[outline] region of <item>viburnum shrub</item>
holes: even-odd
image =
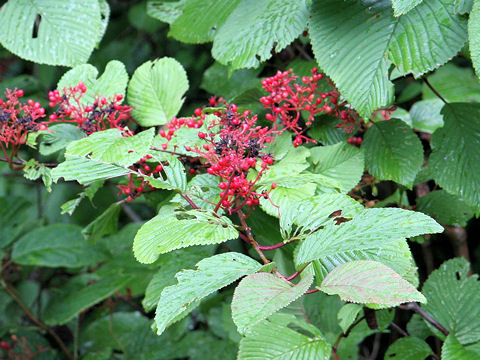
[[[381,2],[318,0],[169,1],[117,2],[90,0],[79,2],[54,0],[30,2],[8,0],[0,10],[0,82],[4,95],[0,100],[0,359],[217,360],[427,359],[459,360],[480,358],[480,284],[477,277],[479,245],[475,237],[479,207],[480,84],[474,72],[480,58],[480,6],[474,1],[403,1]],[[213,46],[193,46],[211,41]]]

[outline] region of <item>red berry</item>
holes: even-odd
[[[271,189],[274,189],[278,186],[277,185],[276,183],[272,183],[271,185]]]
[[[24,91],[22,89],[18,89],[16,93],[17,97],[23,97],[24,95]]]
[[[88,106],[85,108],[85,112],[89,112],[93,111],[93,107],[92,106]]]
[[[206,134],[202,132],[198,132],[198,137],[202,139],[205,139],[206,135]]]
[[[155,172],[159,172],[163,170],[163,166],[161,165],[157,165],[155,168]]]
[[[202,114],[202,110],[201,108],[197,108],[194,110],[194,114],[197,116],[201,116]]]
[[[233,104],[231,104],[230,109],[231,111],[236,112],[237,112],[237,105]]]

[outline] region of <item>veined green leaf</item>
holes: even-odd
[[[231,221],[225,217],[217,217],[211,210],[193,210],[182,212],[176,212],[172,206],[166,206],[161,209],[158,215],[150,220],[141,227],[134,240],[133,248],[134,254],[138,261],[144,263],[152,263],[158,258],[159,254],[166,253],[173,250],[190,246],[197,245],[217,244],[238,237],[238,232],[234,227]]]
[[[102,33],[102,25],[99,0],[87,0],[79,2],[74,0],[10,0],[2,6],[0,13],[0,22],[2,26],[0,30],[0,42],[7,49],[22,58],[39,63],[53,65],[73,66],[87,62],[89,57]],[[36,37],[32,33],[32,29],[36,29]],[[39,25],[35,22],[39,19]]]
[[[228,65],[233,69],[257,67],[261,61],[269,60],[273,46],[278,53],[288,45],[305,30],[309,14],[306,0],[299,0],[291,2],[280,0],[266,0],[259,2],[255,0],[242,0],[215,35],[212,51],[213,57],[222,64]]]
[[[429,345],[423,340],[413,336],[408,336],[410,337],[401,338],[395,341],[388,349],[384,357],[388,359],[399,360],[413,360],[424,359],[428,356],[433,354],[433,352]]]
[[[365,135],[362,147],[365,151],[365,160],[367,169],[372,175],[381,180],[393,180],[411,188],[424,159],[421,141],[411,128],[402,121],[397,119],[390,119],[392,120],[378,122],[368,129]]]
[[[392,0],[392,4],[394,11],[394,15],[397,16],[403,15],[409,11],[414,8],[424,0]]]
[[[417,301],[425,303],[426,301],[425,297],[412,285],[391,269],[380,262],[365,260],[358,260],[350,262],[344,263],[333,270],[324,278],[319,289],[324,292],[330,295],[339,295],[342,300],[346,300],[351,302],[369,304],[376,304],[382,307],[392,307],[405,302]]]
[[[434,180],[444,189],[451,194],[461,197],[468,203],[472,205],[476,208],[480,207],[480,193],[478,190],[480,186],[480,167],[477,165],[480,160],[480,148],[478,145],[480,141],[480,105],[468,103],[454,103],[444,107],[442,111],[445,123],[444,127],[437,129],[432,136],[431,146],[433,150],[430,159],[429,165],[431,168]]]
[[[125,95],[125,93],[128,81],[128,75],[124,64],[116,60],[111,60],[106,66],[103,74],[98,78],[98,69],[89,64],[85,64],[77,66],[65,73],[59,81],[56,88],[61,92],[66,87],[75,87],[82,80],[88,90],[83,96],[80,103],[92,105],[96,97],[103,96],[101,97],[111,98],[115,95]]]
[[[284,280],[275,275],[269,273],[261,272],[255,274],[249,275],[242,279],[235,290],[232,302],[232,315],[234,323],[236,324],[239,332],[243,333],[249,328],[281,309],[287,306],[292,302],[304,294],[309,287],[313,280],[313,276],[310,274],[305,275],[297,285],[293,287]]]
[[[434,233],[443,231],[443,228],[430,217],[424,214],[416,212],[395,208],[373,208],[371,209],[366,209],[350,221],[345,222],[338,225],[330,225],[325,228],[318,231],[307,237],[301,244],[296,255],[296,263],[301,264],[330,255],[335,255],[346,251],[370,249],[375,246],[380,248],[386,244],[401,240],[406,237],[411,237],[427,233]]]
[[[463,258],[456,258],[447,261],[440,266],[440,268],[432,272],[423,286],[422,291],[429,302],[421,307],[452,334],[462,344],[469,344],[480,340],[480,283],[477,275],[468,276],[470,266],[467,260]]]
[[[476,353],[465,348],[457,339],[454,334],[449,334],[446,339],[442,347],[441,354],[443,360],[470,360],[478,357],[478,353]]]
[[[185,316],[203,298],[215,291],[221,289],[241,277],[256,272],[261,268],[261,264],[254,260],[244,255],[238,253],[230,252],[217,255],[204,259],[197,264],[197,270],[184,270],[176,274],[178,284],[167,287],[162,291],[156,312],[155,321],[157,328],[157,334],[159,335],[180,316]]]
[[[248,334],[241,341],[237,360],[326,360],[330,359],[331,351],[331,346],[322,336],[307,336],[291,329],[286,324],[269,320],[266,320],[254,326]]]
[[[133,116],[140,125],[146,127],[166,124],[171,118],[177,114],[183,104],[183,97],[189,85],[186,73],[181,64],[172,58],[165,57],[154,61],[148,61],[136,69],[128,86],[128,97],[130,105],[135,107],[132,113]]]

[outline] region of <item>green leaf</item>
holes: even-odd
[[[440,268],[431,273],[424,285],[422,291],[429,302],[421,307],[453,335],[456,337],[461,344],[469,344],[480,340],[480,303],[479,299],[480,289],[480,283],[477,275],[468,276],[470,266],[467,260],[463,258],[455,258],[443,263]]]
[[[166,206],[161,209],[157,216],[153,218],[143,225],[135,237],[133,247],[134,254],[138,261],[144,263],[152,263],[158,258],[159,254],[166,253],[173,250],[194,245],[198,245],[217,244],[238,237],[238,232],[234,227],[231,221],[225,217],[218,217],[211,211],[196,210],[184,211],[185,212],[176,211],[170,206]]]
[[[244,255],[238,253],[230,252],[217,255],[204,259],[197,264],[197,270],[184,270],[176,274],[178,284],[166,288],[162,291],[156,312],[155,321],[157,328],[157,334],[159,335],[180,316],[188,314],[199,301],[213,292],[226,286],[243,276],[251,274],[259,270],[261,266],[258,262]]]
[[[33,181],[38,179],[41,177],[47,191],[51,193],[52,178],[51,169],[33,159],[31,159],[25,163],[23,170],[25,178]]]
[[[237,360],[326,360],[330,359],[331,351],[331,346],[325,339],[320,336],[307,336],[291,329],[288,325],[266,320],[253,327],[249,333],[241,340]]]
[[[306,232],[313,231],[325,225],[329,220],[334,221],[335,216],[330,216],[334,213],[341,211],[340,216],[351,218],[363,211],[363,206],[352,198],[347,195],[334,193],[328,193],[311,197],[299,202],[291,203],[281,209],[280,225],[283,237],[288,240],[293,234],[293,225],[297,225],[296,234],[300,234]]]
[[[42,134],[39,147],[39,153],[45,156],[51,155],[61,150],[65,149],[68,144],[73,141],[80,139],[85,136],[84,132],[77,127],[71,124],[62,123],[60,124],[55,124],[48,127],[49,131]]]
[[[452,4],[452,0],[429,0],[421,3],[404,15],[399,17],[395,26],[394,35],[389,44],[389,57],[402,73],[412,73],[417,77],[444,64],[457,55],[467,41],[467,21],[455,13]]]
[[[189,248],[176,250],[170,253],[161,255],[158,261],[160,268],[153,276],[146,290],[144,299],[142,301],[142,305],[146,311],[150,311],[156,307],[160,298],[161,293],[165,287],[175,285],[175,280],[174,275],[184,268],[192,268],[197,263],[204,258],[212,255],[213,249],[212,247],[191,247]]]
[[[128,96],[129,104],[135,107],[132,114],[136,121],[142,126],[146,127],[166,124],[174,116],[178,113],[184,101],[183,96],[188,89],[189,84],[186,73],[181,64],[172,58],[166,57],[152,61],[148,61],[137,68],[133,75],[128,87]]]
[[[379,248],[387,244],[402,240],[403,238],[416,236],[421,234],[442,232],[443,228],[430,217],[421,213],[395,208],[385,208],[377,209],[373,208],[365,210],[351,220],[337,225],[332,224],[314,233],[306,238],[300,245],[296,257],[296,263],[301,264],[324,257],[354,250],[370,249],[375,246]]]
[[[456,12],[460,14],[466,14],[471,12],[473,5],[474,0],[454,0],[454,7]]]
[[[235,290],[231,305],[233,321],[237,326],[239,333],[243,334],[254,325],[270,316],[279,310],[287,306],[292,302],[302,296],[310,286],[314,277],[310,274],[305,275],[298,284],[293,287],[284,280],[275,275],[269,273],[261,272],[255,274],[249,275],[242,279]]]
[[[69,321],[76,315],[115,293],[115,292],[124,288],[130,279],[130,277],[123,274],[115,274],[101,279],[93,284],[83,288],[80,290],[72,293],[68,293],[65,297],[56,298],[48,307],[45,312],[44,317],[46,324],[51,325],[60,325],[65,324]]]
[[[366,7],[359,1],[347,1],[327,0],[325,1],[314,1],[309,29],[313,51],[320,67],[335,83],[342,95],[349,101],[362,117],[367,118],[375,109],[391,103],[393,99],[393,86],[387,75],[389,63],[385,54],[395,29],[391,6],[389,3]]]
[[[73,199],[68,201],[61,205],[61,210],[62,210],[61,214],[67,214],[71,216],[82,200],[86,197],[93,201],[93,198],[98,190],[104,185],[104,181],[97,181],[92,183],[85,187],[83,191],[77,197]]]
[[[365,152],[365,160],[367,169],[372,175],[381,180],[393,180],[401,184],[411,188],[424,159],[423,154],[423,148],[421,142],[416,134],[403,121],[396,119],[392,119],[388,121],[383,121],[376,123],[366,132],[362,146]]]
[[[261,198],[260,203],[262,210],[268,214],[275,217],[280,217],[280,209],[286,208],[293,203],[297,203],[312,197],[315,193],[316,185],[312,183],[308,183],[306,184],[301,184],[294,188],[288,187],[278,186],[274,189],[270,191],[269,195],[270,199]],[[301,176],[297,176],[296,179],[302,178]]]
[[[7,49],[22,58],[39,63],[53,65],[73,66],[87,62],[89,57],[102,33],[102,25],[99,4],[98,0],[87,0],[80,2],[72,0],[38,0],[34,1],[24,0],[11,0],[2,6],[0,13],[0,21],[3,25],[0,31],[0,42]],[[40,24],[36,24],[37,17],[40,17]]]
[[[170,1],[160,0],[147,0],[147,6],[146,10],[148,15],[156,19],[166,23],[172,24],[182,13],[187,0]]]
[[[448,102],[480,102],[480,83],[478,78],[474,74],[472,68],[463,68],[455,66],[453,63],[448,63],[429,76],[428,75],[428,80],[434,89]],[[432,92],[430,88],[424,83],[423,88],[423,97],[425,100],[430,99],[438,99],[438,96]],[[451,80],[455,78],[455,82]]]
[[[229,77],[229,68],[217,62],[216,62],[204,72],[202,81],[201,88],[212,94],[223,97],[228,101],[248,90],[253,89],[258,87],[259,81],[257,77],[259,71],[251,69],[243,69],[234,71]]]
[[[480,74],[480,1],[473,1],[473,7],[470,13],[468,23],[468,28],[469,46],[471,58],[474,67],[477,74]]]
[[[277,53],[287,46],[305,30],[309,14],[306,0],[287,2],[280,0],[266,0],[259,2],[255,0],[242,0],[220,28],[215,36],[212,51],[213,57],[219,62],[225,65],[229,65],[232,70],[242,68],[256,67],[262,62],[269,59],[272,55],[272,46]]]
[[[81,99],[81,103],[85,104],[92,105],[96,97],[100,97],[113,98],[113,96],[118,94],[125,95],[125,93],[128,81],[128,74],[124,65],[121,61],[113,60],[106,64],[104,73],[99,77],[97,68],[89,64],[85,64],[77,66],[64,74],[57,84],[57,88],[60,92],[66,87],[75,87],[82,80],[87,88],[87,91]]]
[[[220,201],[220,192],[222,191],[218,186],[220,179],[219,177],[207,173],[205,174],[200,174],[193,177],[189,182],[185,193],[194,198],[197,206],[202,209],[207,210],[213,210],[218,202]],[[172,199],[172,202],[179,203],[184,207],[189,207],[189,203],[178,194]],[[204,199],[210,202],[202,201],[203,200],[198,201],[197,199]]]
[[[394,15],[397,16],[403,15],[405,14],[422,2],[424,0],[392,0],[392,4],[394,11]]]
[[[166,179],[163,179],[161,173],[156,179],[151,176],[144,176],[144,179],[148,181],[151,185],[157,188],[164,189],[171,189],[184,192],[186,190],[187,182],[185,169],[181,161],[177,157],[167,153],[161,153],[161,152],[153,155],[152,159],[162,164]]]
[[[434,179],[445,191],[462,198],[468,203],[476,207],[480,207],[480,193],[477,191],[480,186],[480,167],[477,166],[480,160],[480,148],[478,145],[480,141],[480,105],[467,103],[454,103],[444,107],[441,113],[444,115],[445,127],[436,130],[432,136],[431,145],[433,150],[429,162]]]
[[[444,105],[443,101],[437,98],[438,99],[432,99],[420,101],[415,102],[410,110],[410,116],[412,121],[412,125],[414,129],[431,134],[437,129],[442,127],[444,125],[443,118],[441,111]]]
[[[68,224],[56,224],[38,228],[26,234],[14,245],[12,255],[12,260],[18,264],[32,266],[59,267],[79,267],[96,264],[106,259],[105,254],[97,247],[87,244],[81,233],[81,228],[77,226]]]
[[[388,349],[385,355],[385,359],[402,360],[424,360],[428,356],[433,354],[433,352],[429,345],[424,341],[416,337],[410,336],[409,337],[401,338],[395,341]]]
[[[434,0],[421,3],[404,15],[394,19],[389,2],[376,2],[373,6],[369,3],[360,1],[341,1],[330,0],[314,2],[310,27],[313,51],[320,66],[332,79],[342,94],[366,120],[375,109],[390,104],[393,98],[393,87],[388,77],[389,59],[397,66],[401,73],[412,73],[418,75],[434,69],[445,63],[459,52],[466,40],[466,21],[455,13],[450,0]],[[426,46],[412,46],[420,43]]]
[[[339,265],[350,261],[359,260],[371,260],[380,262],[391,268],[405,279],[414,285],[418,287],[418,276],[415,263],[409,246],[406,240],[399,240],[394,242],[390,242],[382,245],[374,245],[358,250],[356,248],[350,249],[344,249],[332,255],[323,256],[313,262],[317,283],[320,283],[327,274]]]
[[[423,212],[432,216],[440,223],[444,225],[449,225],[465,227],[469,219],[473,217],[475,210],[461,199],[442,190],[437,190],[429,193],[428,194],[417,199],[417,210]]]
[[[311,154],[311,159],[314,165],[313,172],[325,176],[341,183],[341,191],[346,193],[352,189],[360,180],[363,174],[364,168],[364,159],[363,152],[359,149],[350,145],[345,142],[333,145],[327,146],[316,147],[310,150]]]
[[[6,197],[0,197],[0,249],[8,246],[16,240],[22,235],[38,225],[35,220],[37,215],[31,209],[32,204],[24,198],[10,195]],[[1,257],[1,251],[0,253],[0,259]]]
[[[94,243],[102,237],[106,235],[112,234],[117,232],[118,228],[118,220],[121,209],[119,203],[113,203],[99,216],[97,217],[82,230],[82,234],[88,242]]]
[[[362,308],[360,305],[351,303],[347,303],[341,307],[337,314],[337,317],[339,324],[342,329],[344,333],[346,333],[349,327],[353,324]]]
[[[222,25],[239,3],[242,0],[223,0],[210,2],[206,2],[202,0],[190,0],[186,2],[183,12],[171,25],[169,35],[182,42],[198,44],[212,41],[217,31]]]
[[[90,183],[97,180],[107,179],[135,172],[127,168],[149,153],[154,134],[153,128],[129,137],[123,137],[122,132],[116,129],[111,129],[104,131],[95,133],[83,139],[70,143],[67,148],[65,155],[67,160],[52,170],[52,177],[56,183],[62,176],[66,181],[75,180],[82,184]]]
[[[319,289],[324,292],[330,295],[339,295],[341,299],[356,303],[377,304],[383,307],[393,307],[405,302],[418,301],[423,303],[427,301],[424,296],[412,285],[391,269],[380,262],[365,260],[359,260],[345,263],[337,267],[328,274],[323,280]]]
[[[453,334],[449,334],[446,339],[442,347],[441,354],[443,360],[470,360],[478,357],[478,354],[465,348],[457,339]]]

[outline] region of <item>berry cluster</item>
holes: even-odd
[[[14,90],[6,89],[5,94],[6,100],[0,99],[0,141],[7,147],[11,144],[15,146],[26,143],[27,133],[47,129],[47,122],[38,122],[38,120],[46,116],[45,111],[41,104],[30,99],[25,103],[20,102],[19,98],[23,97],[24,93],[23,90]]]
[[[273,164],[273,156],[262,151],[268,143],[272,142],[278,133],[270,128],[256,125],[257,116],[250,116],[250,110],[238,114],[236,105],[230,104],[224,110],[215,112],[218,118],[208,125],[206,132],[198,131],[198,137],[206,142],[202,146],[193,148],[186,146],[186,150],[194,152],[201,159],[209,174],[219,176],[222,180],[219,184],[221,199],[217,207],[221,206],[231,213],[239,210],[244,206],[258,206],[260,197],[268,198],[268,192],[258,193],[254,191],[254,187],[268,166]],[[257,175],[253,178],[248,178],[248,174],[251,169],[255,169],[259,165]],[[203,117],[198,110],[195,115]]]
[[[362,139],[363,138],[354,136],[349,138],[348,137],[347,142],[350,144],[356,146],[360,146],[362,143]]]
[[[151,166],[152,156],[148,154],[130,167],[131,169],[139,174],[139,176],[134,176],[132,173],[127,175],[128,179],[128,183],[125,185],[117,185],[117,188],[121,191],[117,194],[119,195],[123,194],[127,195],[126,201],[130,202],[140,195],[146,191],[150,191],[155,188],[152,186],[140,175],[143,175],[153,177],[157,176],[162,177],[161,174],[163,167],[162,163],[157,163]]]
[[[127,134],[132,135],[131,131],[126,126],[127,122],[130,118],[130,112],[134,109],[127,105],[119,105],[123,99],[123,95],[115,95],[111,98],[100,97],[96,99],[92,105],[83,105],[81,101],[87,90],[83,82],[79,82],[78,86],[64,88],[61,94],[58,90],[49,91],[49,106],[52,107],[58,106],[57,110],[48,118],[52,121],[59,121],[73,123],[77,124],[86,134],[105,130],[111,128],[116,128],[126,132]]]
[[[272,77],[267,78],[262,81],[262,87],[269,94],[259,99],[265,109],[272,111],[266,114],[266,119],[276,123],[279,119],[284,128],[295,132],[294,146],[300,146],[303,142],[314,141],[303,135],[305,129],[300,121],[302,111],[308,113],[308,117],[304,124],[307,126],[311,125],[317,114],[322,113],[329,114],[340,119],[341,123],[338,126],[344,127],[347,132],[352,132],[354,128],[350,124],[355,124],[358,118],[358,114],[349,108],[347,103],[340,101],[340,94],[331,81],[327,79],[322,83],[319,82],[324,78],[323,74],[319,73],[317,67],[311,70],[312,76],[303,76],[299,81],[298,76],[294,75],[292,70],[282,72],[280,71]]]
[[[37,345],[34,351],[30,346],[28,340],[25,336],[20,338],[15,335],[11,336],[12,341],[0,341],[0,358],[4,359],[3,355],[6,355],[5,359],[18,360],[30,360],[36,358],[40,353],[46,352],[50,350],[50,348]]]

